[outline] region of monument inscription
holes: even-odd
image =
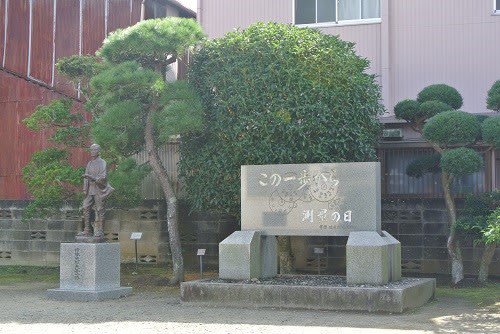
[[[262,234],[277,235],[290,235],[347,236],[352,231],[376,231],[380,233],[380,164],[376,162],[364,162],[362,163],[335,163],[280,165],[257,165],[241,167],[241,198],[242,230],[259,230]]]
[[[80,248],[75,248],[74,251],[74,279],[76,280],[80,280],[81,278],[81,265]]]

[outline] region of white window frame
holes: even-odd
[[[500,15],[500,3],[497,3],[497,0],[493,0],[493,15]]]
[[[300,27],[319,27],[317,28],[336,26],[353,25],[370,24],[381,23],[381,17],[377,18],[364,19],[342,20],[338,20],[338,0],[331,0],[336,2],[336,21],[328,22],[313,23],[301,24],[296,24],[295,22],[296,14],[295,16],[296,4],[295,6],[296,0],[292,0],[292,21],[296,25]],[[316,1],[316,18],[317,16],[317,0]],[[379,4],[383,0],[379,0]],[[379,11],[382,11],[381,7]],[[379,16],[382,16],[381,12]],[[497,12],[500,14],[500,11]]]

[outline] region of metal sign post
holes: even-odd
[[[136,264],[136,268],[137,270],[138,260],[138,249],[137,244],[138,240],[140,240],[142,236],[142,232],[132,232],[130,238],[130,239],[135,241],[135,252]]]
[[[203,263],[202,259],[205,254],[206,250],[207,249],[198,249],[197,252],[198,257],[199,255],[200,269],[200,279],[203,279]]]
[[[317,256],[317,263],[318,271],[318,275],[320,275],[320,254],[323,254],[324,252],[324,248],[316,248],[315,246],[314,251],[314,252]]]

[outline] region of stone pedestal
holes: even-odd
[[[61,243],[60,258],[60,289],[47,289],[47,297],[52,299],[65,300],[94,301],[119,298],[129,295],[132,291],[132,287],[120,287],[120,247],[119,243]]]
[[[271,236],[263,236],[257,231],[236,231],[219,244],[219,277],[225,279],[239,279],[248,280],[253,278],[272,277],[277,275],[277,242],[275,237]]]
[[[359,232],[350,232],[346,247],[346,276],[348,284],[368,284],[379,285],[386,284],[391,281],[395,281],[401,279],[401,250],[400,243],[388,233],[384,231],[380,234],[374,231],[363,231]]]

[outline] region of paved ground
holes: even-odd
[[[264,333],[268,334],[307,333],[335,334],[348,333],[402,333],[406,334],[437,333],[500,333],[500,303],[479,310],[464,300],[456,299],[444,299],[435,301],[421,308],[402,315],[353,313],[347,312],[260,309],[208,308],[181,304],[178,297],[178,291],[171,289],[164,292],[137,291],[131,296],[118,300],[99,302],[64,302],[45,299],[45,289],[58,286],[40,284],[22,284],[11,286],[0,286],[0,333],[132,333],[136,334],[161,333],[218,333],[245,334]]]

